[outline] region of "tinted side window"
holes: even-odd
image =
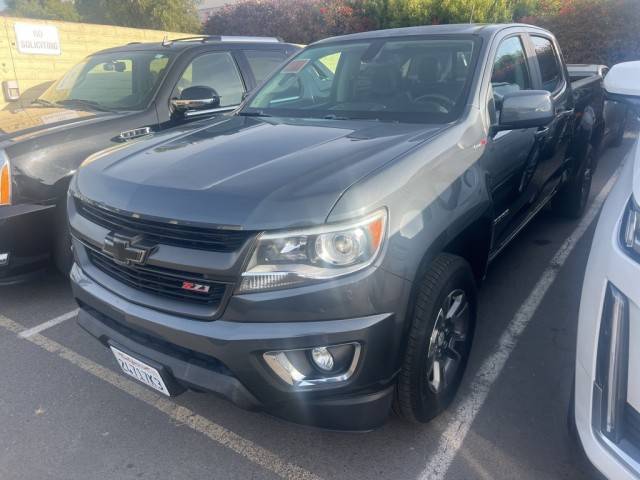
[[[562,77],[557,56],[552,43],[549,39],[543,37],[533,36],[531,38],[535,47],[536,55],[541,73],[542,81],[542,88],[550,92],[555,91],[561,83]]]
[[[504,94],[516,91],[531,89],[531,81],[527,65],[526,56],[524,48],[520,37],[510,37],[502,42],[498,49],[494,63],[491,81],[495,97],[501,98]]]
[[[205,86],[214,89],[220,97],[220,106],[223,107],[236,105],[241,102],[244,88],[241,78],[231,54],[227,52],[214,52],[201,55],[195,58],[185,70],[177,85],[173,96],[179,98],[180,94],[185,88],[193,86]]]
[[[274,71],[276,67],[280,65],[286,58],[284,52],[263,50],[246,50],[244,52],[255,79],[258,84],[267,76]]]

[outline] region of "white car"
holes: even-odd
[[[575,425],[584,451],[593,465],[608,478],[617,480],[640,479],[640,141],[637,141],[625,162],[600,216],[585,276],[579,315],[574,405]],[[623,101],[640,113],[640,62],[628,62],[614,66],[605,79],[605,88],[610,99]]]

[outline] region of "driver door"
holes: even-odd
[[[530,176],[526,174],[536,162],[539,155],[539,144],[536,128],[501,131],[490,134],[485,155],[485,164],[489,174],[489,181],[494,207],[494,245],[496,254],[515,234],[522,224],[525,208],[531,199]],[[502,99],[507,93],[534,89],[532,71],[523,39],[519,34],[504,38],[500,43],[494,55],[490,87],[492,92],[488,107],[491,120],[494,125],[498,122]]]

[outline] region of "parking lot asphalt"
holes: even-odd
[[[594,474],[567,430],[567,411],[573,371],[577,315],[582,281],[595,221],[569,221],[544,210],[492,264],[480,293],[479,322],[470,364],[453,408],[428,425],[414,426],[392,416],[384,427],[371,433],[354,434],[324,431],[293,425],[260,413],[246,412],[212,395],[190,392],[169,400],[122,376],[112,355],[65,316],[76,308],[66,281],[53,271],[29,283],[0,288],[0,480],[83,479],[244,479],[251,478],[366,479],[377,478],[412,479],[586,479]],[[603,152],[594,180],[592,195],[593,217],[620,162],[631,146],[634,138],[628,133],[623,146]],[[53,319],[59,321],[38,333],[31,329]]]

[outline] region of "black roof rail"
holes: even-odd
[[[195,36],[183,37],[169,40],[166,35],[162,42],[162,46],[169,46],[175,42],[199,41],[202,43],[213,41],[224,42],[246,42],[269,43],[279,43],[283,41],[281,38],[275,37],[251,36],[238,36],[216,35],[199,35]]]

